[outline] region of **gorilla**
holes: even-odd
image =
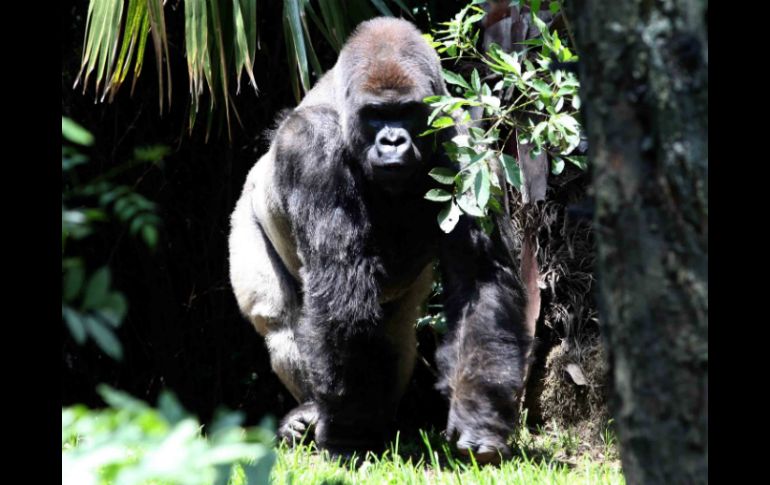
[[[432,287],[434,262],[439,262],[448,331],[438,349],[439,389],[449,400],[447,435],[461,453],[473,452],[478,461],[495,461],[511,452],[506,442],[515,424],[530,342],[522,326],[525,298],[514,256],[511,228],[500,215],[490,235],[472,218],[463,217],[449,234],[442,233],[436,220],[441,206],[423,197],[436,184],[427,174],[434,167],[454,167],[440,145],[466,128],[460,126],[421,138],[430,109],[422,100],[430,95],[447,95],[437,54],[410,22],[391,18],[378,18],[360,24],[342,50],[336,64],[278,125],[268,150],[251,170],[232,216],[229,243],[230,279],[239,307],[265,339],[273,370],[300,404],[281,421],[278,436],[289,441],[310,435],[319,447],[341,455],[381,447],[412,374],[416,356],[415,320]]]

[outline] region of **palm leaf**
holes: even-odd
[[[240,81],[244,72],[257,93],[254,71],[256,51],[259,47],[257,24],[257,0],[184,0],[185,45],[189,80],[190,101],[188,122],[190,131],[194,125],[204,95],[209,94],[207,129],[208,138],[215,107],[221,100],[229,136],[231,136],[230,115],[239,118],[230,91],[230,69],[234,69],[236,80],[236,93],[240,93]],[[89,81],[93,77],[98,101],[113,100],[133,66],[132,94],[142,69],[148,38],[151,34],[158,80],[160,113],[170,106],[172,97],[171,72],[163,0],[89,0],[83,54],[80,68],[73,87],[81,84],[85,94]],[[323,70],[313,46],[308,18],[334,49],[339,51],[355,25],[380,13],[387,15],[394,14],[384,0],[318,0],[318,11],[311,4],[311,0],[284,0],[283,26],[287,47],[292,88],[297,100],[312,87],[310,68],[318,78]],[[401,10],[411,15],[402,0],[392,0]]]
[[[158,77],[160,113],[163,113],[164,74],[163,67],[165,60],[165,85],[167,89],[168,104],[170,105],[172,96],[171,74],[168,47],[163,6],[162,0],[147,0],[151,28],[150,31],[152,35],[154,48],[156,59],[156,66]]]
[[[218,78],[221,83],[221,93],[223,97],[223,101],[228,134],[228,138],[232,139],[232,134],[230,120],[230,106],[231,106],[228,86],[227,65],[227,61],[223,33],[222,19],[220,15],[219,0],[210,0],[211,11],[209,12],[214,32],[213,31],[214,46],[212,51],[214,54],[212,57],[217,68],[216,73]]]
[[[240,93],[240,82],[241,74],[245,71],[255,89],[257,88],[253,73],[253,64],[255,56],[255,43],[249,42],[251,34],[256,38],[256,0],[233,0],[233,21],[235,37],[235,62],[237,82],[237,88],[236,93]],[[254,15],[253,18],[248,15]]]
[[[290,60],[294,61],[289,63],[295,65],[298,71],[303,91],[307,92],[310,88],[310,81],[309,77],[307,51],[305,45],[305,41],[300,14],[302,7],[299,0],[284,0],[284,15],[285,21],[284,26],[286,39],[291,39],[291,44],[292,50]]]
[[[84,94],[91,75],[95,72],[95,80],[97,97],[102,85],[102,100],[107,89],[107,81],[111,78],[120,36],[120,27],[123,11],[123,0],[92,0],[89,6],[87,15],[85,44],[82,57],[80,70],[74,84],[73,88],[78,86],[82,78],[83,90]]]
[[[130,0],[129,3],[125,29],[120,54],[118,58],[116,68],[109,84],[108,88],[111,102],[115,95],[126,78],[129,71],[134,52],[137,54],[136,60],[134,65],[135,79],[140,71],[143,61],[146,39],[149,33],[149,16],[146,0]]]

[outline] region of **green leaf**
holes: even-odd
[[[490,174],[489,169],[486,163],[481,165],[481,170],[476,174],[474,186],[478,207],[484,210],[486,207],[490,197]]]
[[[78,296],[85,280],[85,271],[82,264],[75,264],[66,270],[63,281],[63,290],[62,299],[65,301],[72,301]]]
[[[163,391],[158,398],[158,409],[169,424],[174,425],[180,422],[189,415],[174,394],[169,391]]]
[[[539,138],[542,132],[548,127],[548,123],[545,121],[541,121],[543,122],[538,123],[532,132],[532,136],[531,137],[533,141],[539,140]]]
[[[80,314],[68,306],[62,306],[62,314],[71,334],[76,342],[81,345],[85,342],[87,336],[85,327],[80,315]]]
[[[558,113],[562,108],[564,104],[564,97],[559,97],[554,108],[554,111]]]
[[[107,385],[101,384],[97,386],[97,391],[107,405],[114,408],[135,413],[143,413],[148,410],[148,406],[145,402],[134,397],[127,393],[115,389]]]
[[[502,154],[501,160],[508,183],[520,191],[522,184],[521,170],[515,158],[506,154]]]
[[[168,42],[165,24],[165,18],[162,0],[147,0],[149,15],[150,27],[150,32],[152,36],[156,62],[156,68],[158,76],[158,92],[160,109],[161,115],[164,110],[163,93],[164,95],[164,83],[167,88],[166,92],[168,99],[170,105],[172,92],[170,60]],[[165,65],[165,84],[164,81],[164,63]],[[227,110],[226,102],[225,106]]]
[[[475,176],[478,170],[478,167],[469,165],[470,169],[466,171],[461,172],[460,176],[456,181],[457,190],[456,193],[460,194],[464,194],[472,189],[474,184]]]
[[[136,50],[136,60],[134,64],[134,83],[142,67],[146,45],[146,40],[149,33],[150,23],[146,0],[129,0],[128,8],[120,53],[117,61],[114,74],[109,82],[109,98],[111,102],[115,95],[126,78],[130,69],[134,53]]]
[[[505,69],[516,74],[520,76],[521,74],[521,66],[519,60],[518,54],[510,54],[502,50],[499,50],[498,53],[500,60],[504,63],[504,67],[508,67]]]
[[[154,226],[148,225],[142,226],[142,237],[145,243],[148,247],[152,249],[156,247],[158,239],[158,230]]]
[[[498,97],[492,96],[487,96],[483,95],[485,96],[481,96],[481,101],[485,104],[494,111],[499,109],[501,105],[500,99]]]
[[[284,17],[288,31],[285,32],[285,36],[290,39],[293,49],[292,53],[294,64],[298,69],[303,89],[306,93],[310,88],[310,83],[308,67],[308,60],[300,13],[302,8],[300,4],[302,0],[284,0]]]
[[[110,273],[109,268],[105,266],[96,271],[91,277],[87,286],[83,303],[83,307],[85,310],[96,309],[102,307],[108,292],[110,281]]]
[[[458,174],[452,169],[444,167],[436,167],[429,172],[429,176],[430,176],[441,184],[450,185],[454,185],[455,176]]]
[[[116,360],[122,360],[122,346],[110,328],[103,324],[95,318],[87,314],[84,319],[86,329],[100,348],[111,357]]]
[[[487,235],[491,235],[494,229],[494,223],[490,217],[481,217],[477,219],[477,220],[482,229]]]
[[[551,171],[553,175],[558,175],[562,173],[564,169],[565,164],[563,160],[559,157],[553,157],[552,161],[551,162],[552,167]]]
[[[551,13],[555,15],[560,9],[560,2],[556,1],[553,1],[549,3],[549,9]]]
[[[478,94],[481,90],[481,86],[480,77],[477,69],[474,68],[472,72],[471,79],[472,86],[474,91]]]
[[[553,93],[551,88],[548,84],[543,81],[539,79],[535,79],[529,84],[533,87],[544,97],[551,97]]]
[[[80,125],[69,118],[62,116],[62,136],[70,142],[86,146],[92,145],[94,141],[94,138],[92,134]]]
[[[564,158],[566,159],[575,165],[582,170],[586,170],[587,168],[587,157],[585,156],[565,156]]]
[[[476,217],[482,217],[485,215],[481,208],[477,205],[475,196],[471,192],[467,192],[460,195],[457,199],[457,203],[464,213]]]
[[[104,300],[104,304],[99,312],[103,319],[113,327],[116,328],[120,325],[127,311],[127,303],[125,298],[121,293],[115,292],[111,292]]]
[[[89,2],[85,31],[86,37],[81,63],[81,67],[73,87],[77,86],[83,78],[84,93],[90,77],[95,71],[96,89],[98,94],[101,88],[102,99],[106,95],[118,52],[118,43],[120,36],[120,29],[124,5],[123,0],[104,0]]]
[[[447,83],[460,86],[465,88],[471,91],[471,87],[462,77],[462,76],[453,72],[443,69],[443,76]]]
[[[432,201],[439,202],[443,202],[448,201],[452,199],[452,194],[442,189],[432,189],[425,194],[425,199]]]
[[[454,119],[448,116],[443,116],[438,118],[432,122],[431,126],[435,128],[444,128],[449,127],[454,125]]]
[[[503,209],[498,199],[494,197],[493,197],[491,198],[490,198],[488,206],[494,212],[498,214],[503,214]]]
[[[164,145],[152,145],[148,146],[135,147],[134,151],[134,158],[138,161],[143,161],[157,163],[161,161],[166,156],[171,152],[170,148]]]
[[[444,101],[447,99],[451,99],[450,97],[441,95],[432,95],[424,98],[423,97],[423,102],[427,104],[430,104],[439,102]]]
[[[450,233],[454,228],[458,222],[462,212],[458,206],[453,202],[447,202],[441,212],[438,214],[437,219],[441,229],[446,233]]]
[[[556,123],[548,123],[548,128],[546,132],[548,141],[554,146],[558,146],[559,138],[559,129]]]

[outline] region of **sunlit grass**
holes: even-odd
[[[271,475],[271,483],[278,485],[291,484],[436,484],[536,484],[540,483],[557,484],[625,484],[614,448],[601,447],[601,453],[575,445],[576,435],[570,431],[549,429],[533,431],[523,430],[516,439],[516,450],[512,459],[504,461],[501,465],[477,465],[474,460],[462,460],[437,432],[422,433],[422,438],[401,441],[398,437],[383,454],[365,456],[358,465],[338,459],[331,459],[325,454],[319,453],[313,445],[290,448],[284,445],[279,446],[277,460]],[[236,469],[230,481],[230,485],[245,485],[244,476]]]

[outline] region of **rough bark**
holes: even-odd
[[[599,0],[577,0],[569,3],[568,17],[573,21],[580,59],[580,75],[595,194],[600,314],[615,385],[611,405],[617,424],[623,467],[628,483],[707,483],[708,463],[708,44],[707,1]]]

